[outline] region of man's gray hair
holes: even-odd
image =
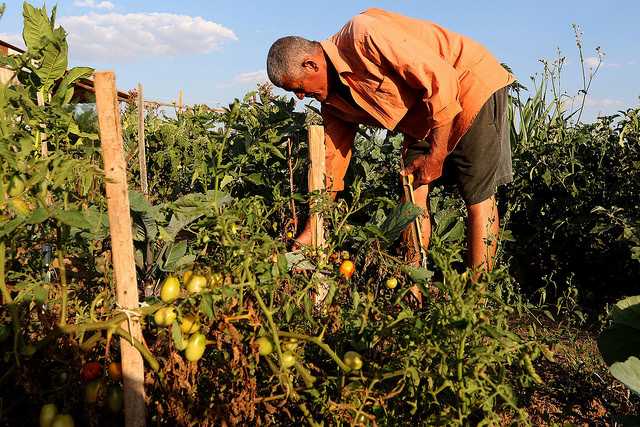
[[[269,51],[267,61],[267,73],[270,80],[275,86],[282,87],[283,83],[283,78],[296,79],[303,76],[303,70],[302,65],[305,60],[316,54],[321,47],[320,43],[296,36],[286,36],[275,41]]]

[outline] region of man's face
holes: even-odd
[[[301,100],[306,97],[315,99],[322,102],[327,98],[329,90],[327,71],[326,64],[324,61],[307,60],[303,66],[303,76],[296,79],[284,78],[282,88],[293,93]]]

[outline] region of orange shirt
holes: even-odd
[[[372,8],[354,17],[335,35],[321,43],[326,55],[338,73],[342,84],[349,88],[348,94],[333,90],[322,104],[322,113],[325,129],[327,188],[333,192],[344,189],[343,179],[350,160],[353,143],[358,124],[371,125],[405,133],[405,146],[425,138],[432,129],[454,121],[448,147],[450,153],[467,130],[483,105],[493,93],[515,80],[484,46],[466,37],[429,22],[378,9]]]

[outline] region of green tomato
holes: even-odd
[[[282,353],[282,358],[281,363],[282,367],[287,368],[289,368],[294,365],[296,360],[295,357],[292,352],[288,351],[286,351]]]
[[[18,175],[13,175],[10,179],[7,190],[7,194],[11,197],[15,197],[19,195],[24,191],[25,187],[25,183],[23,179]]]
[[[191,277],[186,286],[188,293],[194,293],[199,292],[206,288],[207,283],[207,279],[203,276],[194,274]]]
[[[358,353],[354,351],[348,351],[344,356],[344,362],[349,368],[353,370],[357,370],[361,369],[363,365],[363,361],[361,355]]]
[[[103,396],[105,391],[104,386],[101,379],[97,379],[90,381],[86,384],[85,393],[85,398],[88,404],[92,404],[96,402],[99,398],[99,397]]]
[[[107,391],[107,404],[109,408],[112,412],[117,413],[122,411],[124,407],[124,392],[122,387],[118,384],[114,384],[109,387]]]
[[[57,408],[55,404],[51,403],[46,403],[48,404],[43,405],[40,412],[39,421],[39,427],[51,427],[54,419],[57,414]]]
[[[298,340],[295,338],[289,338],[285,340],[284,341],[282,346],[283,350],[292,352],[296,350],[298,346]]]
[[[185,349],[185,356],[188,361],[196,361],[200,359],[205,352],[206,344],[206,335],[199,333],[195,333],[190,336]]]
[[[70,414],[57,414],[53,420],[51,427],[75,427],[75,424],[73,418]]]
[[[161,327],[170,326],[177,317],[177,314],[174,307],[164,307],[159,310],[155,313],[154,318],[155,322]]]
[[[266,356],[272,353],[273,349],[273,345],[271,341],[268,337],[264,336],[257,338],[255,342],[259,345],[258,352],[261,356]]]
[[[179,296],[180,290],[180,282],[178,278],[171,276],[166,279],[163,284],[161,290],[160,297],[163,302],[170,302],[174,300]]]

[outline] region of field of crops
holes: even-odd
[[[399,162],[403,136],[364,127],[358,134],[344,192],[332,204],[322,192],[308,192],[308,126],[321,122],[315,109],[275,95],[267,84],[218,112],[199,105],[172,115],[150,107],[143,112],[149,195],[143,195],[138,156],[138,104],[134,101],[121,106],[121,136],[126,168],[137,289],[141,307],[128,309],[118,304],[114,273],[115,243],[108,215],[107,176],[96,104],[71,104],[74,83],[93,74],[90,68],[67,69],[65,33],[39,10],[25,7],[25,54],[0,57],[2,66],[14,70],[20,83],[0,87],[0,407],[0,425],[123,426],[131,406],[127,368],[120,363],[122,347],[131,343],[144,360],[143,420],[149,425],[512,425],[638,425],[640,401],[640,109],[631,109],[588,125],[580,122],[580,109],[568,111],[564,95],[556,95],[557,65],[544,63],[544,74],[527,89],[515,83],[510,93],[512,147],[515,181],[500,188],[497,197],[502,220],[498,254],[493,270],[477,281],[465,265],[465,209],[454,188],[435,189],[431,197],[434,227],[426,268],[405,264],[399,236],[420,212],[411,202],[400,203]],[[323,213],[326,244],[292,251],[293,239],[311,213]],[[409,290],[416,285],[423,295],[420,305]],[[133,336],[134,325],[141,325],[141,337]]]

